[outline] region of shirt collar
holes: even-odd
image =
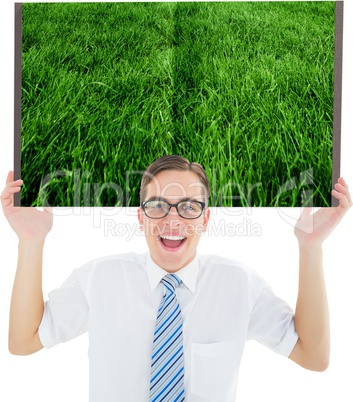
[[[175,273],[181,280],[188,289],[193,293],[195,293],[196,287],[197,278],[199,270],[199,260],[197,254],[196,254],[193,260],[187,265]],[[148,276],[151,289],[151,293],[155,290],[158,285],[163,277],[169,273],[163,269],[154,262],[148,253],[146,267],[146,271]]]

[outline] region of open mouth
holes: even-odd
[[[159,239],[163,247],[164,248],[170,251],[173,250],[173,251],[177,251],[183,245],[186,240],[186,237],[184,236],[160,235],[162,236],[159,236]]]

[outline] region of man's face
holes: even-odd
[[[152,260],[158,265],[169,272],[175,272],[187,265],[195,256],[197,246],[201,236],[206,229],[209,218],[210,212],[207,207],[201,215],[201,216],[195,219],[186,219],[181,217],[173,206],[168,215],[159,219],[148,218],[140,207],[138,210],[138,218],[146,238]],[[172,204],[176,204],[181,200],[193,200],[205,202],[205,191],[197,175],[191,172],[171,170],[159,173],[155,177],[147,186],[147,192],[145,201],[157,199],[166,201]]]

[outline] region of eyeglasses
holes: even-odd
[[[187,219],[196,219],[200,217],[205,207],[205,203],[203,202],[191,200],[185,200],[181,201],[176,204],[171,204],[164,200],[160,200],[150,200],[142,202],[141,207],[147,217],[154,219],[159,219],[163,218],[168,215],[172,207],[175,207],[180,217]]]

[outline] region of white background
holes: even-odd
[[[332,333],[331,365],[325,373],[312,373],[269,351],[255,342],[249,342],[246,347],[240,372],[237,402],[269,401],[274,402],[304,402],[334,400],[342,402],[353,400],[351,363],[353,359],[352,332],[352,314],[353,296],[352,291],[353,267],[352,246],[353,212],[351,209],[342,223],[325,243],[325,269],[330,306]],[[17,261],[17,240],[0,211],[0,376],[1,380],[0,400],[6,402],[32,400],[39,402],[83,402],[88,400],[88,366],[87,351],[88,343],[86,334],[70,342],[28,357],[11,356],[7,349],[8,314],[12,284]],[[270,282],[276,293],[289,302],[294,309],[297,289],[298,260],[296,240],[293,234],[293,219],[299,216],[299,209],[280,210],[267,208],[253,209],[246,210],[238,209],[213,211],[212,217],[216,223],[232,231],[230,223],[240,223],[242,231],[220,235],[210,232],[200,241],[199,254],[216,253],[235,258],[254,268]],[[132,241],[126,231],[135,225],[134,210],[67,209],[56,210],[54,227],[47,240],[44,259],[44,294],[60,285],[73,269],[98,256],[132,251],[145,252],[146,246],[143,237],[135,235]],[[4,183],[7,173],[13,167],[13,62],[14,2],[2,0],[0,7],[0,53],[1,57],[0,94],[0,183]],[[350,74],[353,70],[352,51],[352,38],[353,3],[346,0],[344,22],[344,51],[341,174],[353,189],[352,97],[353,84]],[[254,236],[251,230],[260,228],[262,236]],[[113,231],[107,231],[107,225],[118,224]]]

